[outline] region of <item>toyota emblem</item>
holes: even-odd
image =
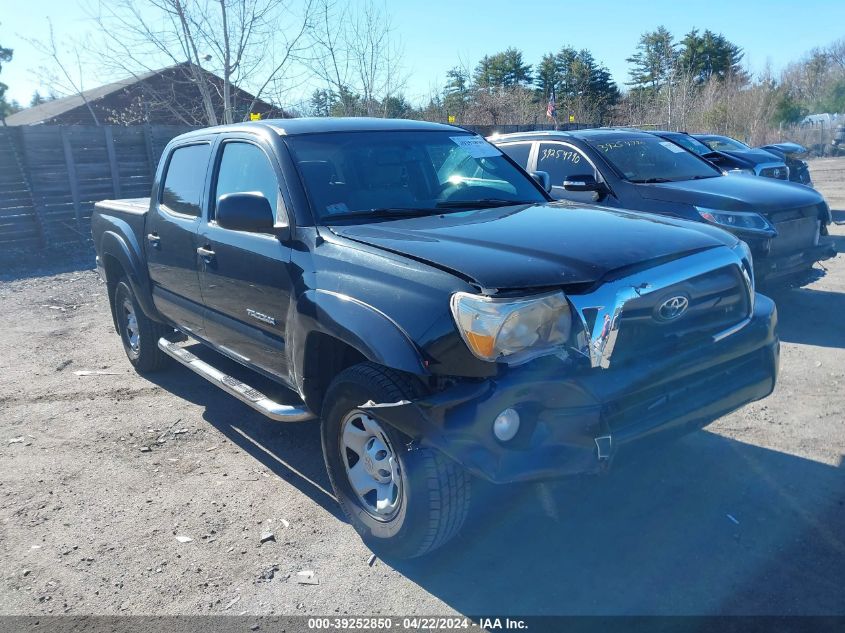
[[[677,295],[666,300],[657,308],[656,315],[657,319],[661,321],[672,321],[681,317],[687,310],[689,306],[689,299],[683,295]]]

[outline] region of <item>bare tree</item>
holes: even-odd
[[[310,27],[313,0],[115,0],[99,3],[91,13],[104,42],[104,50],[98,51],[99,57],[108,61],[112,71],[138,77],[163,65],[183,65],[188,80],[196,87],[200,98],[203,123],[213,125],[247,118],[257,102],[283,83],[286,75],[305,52],[305,36]],[[253,92],[253,99],[242,112],[236,112],[234,86]],[[216,74],[223,81],[216,81],[210,73]],[[168,95],[159,95],[165,102]]]
[[[366,0],[359,3],[342,3],[335,0],[315,0],[314,23],[309,35],[312,53],[309,66],[321,87],[329,89],[336,98],[337,108],[346,116],[361,114],[369,116],[385,115],[388,100],[401,92],[407,82],[402,67],[402,48],[394,36],[394,29],[389,16],[371,0]]]
[[[845,71],[845,37],[836,41],[827,48],[827,54],[830,61],[837,65],[841,71]]]
[[[61,51],[56,44],[54,28],[51,18],[47,18],[48,26],[48,40],[44,42],[34,39],[26,39],[36,50],[50,60],[53,68],[42,68],[39,73],[51,87],[51,89],[69,96],[74,95],[79,96],[87,108],[95,125],[100,125],[97,115],[85,96],[83,79],[84,75],[79,48],[75,43],[71,43],[69,51]],[[68,55],[70,55],[75,68],[68,66]]]

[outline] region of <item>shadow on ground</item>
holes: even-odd
[[[845,541],[841,527],[845,522],[845,470],[736,441],[704,431],[692,434],[669,447],[620,465],[605,477],[567,482],[544,491],[536,485],[495,491],[483,502],[459,540],[427,559],[397,564],[398,570],[462,613],[572,614],[748,614],[845,613]]]
[[[845,488],[845,470],[740,442],[702,430],[661,449],[618,462],[608,475],[549,484],[499,487],[476,485],[473,512],[459,539],[429,557],[411,561],[389,561],[400,573],[463,614],[820,614],[845,613]],[[205,419],[282,480],[295,486],[340,519],[322,461],[318,424],[274,424],[178,365],[154,378],[162,388],[206,408]],[[241,370],[237,365],[196,346],[191,350],[236,376]],[[830,293],[801,290],[791,301],[831,301]],[[783,330],[800,332],[796,322]]]
[[[828,347],[845,348],[845,329],[840,322],[830,320],[832,315],[845,315],[845,294],[836,292],[802,288],[776,289],[767,291],[775,301],[778,309],[780,340],[787,342]]]
[[[845,253],[845,236],[841,235],[834,235],[830,237],[836,249],[837,253]],[[842,223],[845,224],[845,222]]]
[[[166,371],[150,375],[149,379],[163,389],[183,399],[205,407],[203,418],[238,446],[285,482],[295,486],[340,520],[342,515],[334,497],[322,457],[319,424],[306,422],[300,423],[273,422],[182,366],[174,364]],[[242,380],[280,401],[295,395],[199,344],[188,347],[191,352],[223,371]]]

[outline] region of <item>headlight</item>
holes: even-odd
[[[729,175],[756,175],[754,170],[746,168],[736,168],[725,171],[725,173]]]
[[[486,361],[503,360],[511,365],[526,361],[563,346],[569,340],[572,324],[571,308],[564,294],[559,292],[523,298],[496,298],[459,292],[452,295],[451,310],[458,329],[464,341],[475,356]]]
[[[711,209],[696,206],[695,208],[701,217],[705,220],[713,224],[738,231],[743,231],[766,235],[772,237],[777,234],[775,230],[769,222],[764,217],[759,214],[751,212],[734,212]]]

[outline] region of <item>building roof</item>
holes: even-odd
[[[84,106],[85,102],[93,102],[139,82],[143,81],[168,69],[161,69],[117,81],[84,91],[82,93],[44,102],[44,103],[24,109],[6,117],[6,124],[10,126],[29,125],[34,125],[50,120],[79,107]]]
[[[104,99],[136,86],[151,90],[153,96],[158,91],[153,80],[164,81],[167,86],[175,81],[181,86],[187,86],[193,83],[189,77],[191,67],[197,68],[189,62],[185,62],[140,74],[84,91],[81,93],[49,101],[25,109],[6,117],[5,123],[10,126],[35,125],[52,122],[81,108],[85,108],[86,101],[96,112],[102,106],[114,108],[113,104],[105,103]],[[233,85],[233,93],[248,102],[254,99],[253,95]],[[186,103],[196,103],[196,96],[192,93],[184,93],[182,103],[175,106],[184,108]],[[285,113],[259,98],[255,104],[266,111],[270,110]],[[213,82],[224,82],[221,78],[205,69],[199,69]]]

